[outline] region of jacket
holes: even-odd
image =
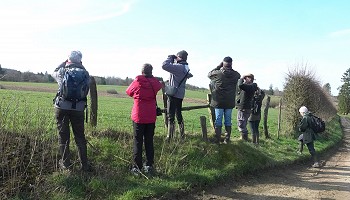
[[[256,83],[247,84],[242,81],[244,81],[242,78],[238,80],[238,86],[240,90],[239,93],[239,97],[237,101],[237,106],[235,106],[239,109],[249,109],[249,111],[252,107],[252,103],[254,94],[257,89],[258,88]]]
[[[80,101],[76,102],[76,105],[74,109],[73,106],[73,102],[71,101],[66,100],[58,94],[57,94],[55,98],[54,99],[54,107],[58,109],[67,110],[82,111],[86,108],[87,104],[87,101],[85,100]],[[57,82],[59,87],[57,88],[61,88],[62,83],[65,72],[65,68],[74,67],[74,66],[85,69],[85,67],[80,63],[74,63],[66,61],[65,61],[56,68],[53,73],[52,76],[56,81]],[[86,70],[86,76],[89,77],[89,74]]]
[[[255,100],[257,104],[257,113],[253,114],[253,111],[251,114],[249,118],[248,117],[248,121],[260,121],[261,119],[261,114],[262,102],[265,96],[265,92],[259,88],[258,89],[255,93],[253,99],[253,104]],[[254,105],[252,105],[252,110],[254,107]]]
[[[222,67],[218,66],[218,67],[214,69],[208,73],[208,78],[211,80],[210,87],[212,95],[211,106],[215,108],[228,109],[233,109],[235,106],[236,92],[237,82],[241,75],[236,71],[231,68]]]
[[[131,114],[131,119],[136,123],[147,124],[156,122],[156,95],[158,91],[162,88],[162,86],[158,79],[152,76],[151,77],[147,77],[143,75],[138,75],[135,79],[128,87],[126,90],[126,94],[133,97],[134,101]]]
[[[313,130],[312,130],[310,126],[311,122],[311,112],[306,112],[301,120],[299,124],[299,131],[302,132],[303,132],[303,143],[306,144],[314,141],[315,139],[315,134]]]
[[[173,58],[169,57],[163,62],[162,66],[163,70],[164,70],[170,73],[169,83],[167,83],[171,86],[179,87],[178,88],[178,92],[173,96],[180,99],[183,99],[185,95],[185,87],[187,79],[193,77],[193,76],[189,71],[188,63],[185,61],[181,61],[178,63],[174,63]],[[185,78],[182,83],[179,86],[180,81],[184,78],[185,77]],[[185,76],[187,74],[186,78]]]

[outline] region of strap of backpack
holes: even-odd
[[[190,70],[189,69],[181,81],[179,82],[178,87],[179,87],[187,76]]]
[[[146,78],[146,79],[149,83],[150,84],[154,94],[155,98],[156,106],[158,106],[157,103],[156,94],[154,90],[153,86],[150,81],[149,81],[147,77]]]

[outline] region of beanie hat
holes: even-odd
[[[68,56],[68,58],[71,62],[76,63],[80,63],[82,59],[82,53],[79,51],[71,51],[71,52]]]
[[[300,107],[299,112],[304,112],[304,113],[308,111],[308,110],[305,106],[301,106],[303,107]]]
[[[153,68],[151,64],[146,63],[146,65],[145,63],[142,67],[142,73],[145,75],[152,75],[152,72]]]
[[[222,60],[225,62],[232,63],[232,58],[230,57],[226,57]]]
[[[177,53],[178,58],[179,56],[182,60],[186,61],[187,59],[188,53],[184,50],[183,50]]]

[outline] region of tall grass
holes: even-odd
[[[88,156],[95,168],[95,172],[91,174],[83,174],[75,170],[71,173],[65,173],[57,171],[57,134],[52,105],[53,93],[0,90],[0,98],[1,152],[7,152],[1,155],[1,164],[0,199],[12,197],[20,197],[48,199],[138,199],[162,195],[170,195],[180,190],[187,191],[192,188],[200,188],[215,184],[231,175],[243,175],[248,172],[263,168],[292,163],[299,159],[308,159],[307,153],[300,157],[296,152],[298,143],[295,139],[281,137],[280,141],[276,139],[278,109],[270,109],[268,121],[271,139],[267,140],[262,137],[260,148],[256,147],[250,143],[240,141],[236,123],[236,109],[233,114],[233,142],[229,145],[217,145],[205,142],[201,138],[201,128],[199,124],[199,116],[209,116],[207,109],[202,109],[183,112],[187,137],[185,141],[175,140],[170,144],[165,142],[166,129],[162,123],[162,117],[158,117],[155,139],[155,161],[156,175],[152,177],[135,177],[128,171],[132,161],[132,129],[130,115],[132,104],[132,98],[118,98],[111,96],[99,96],[98,124],[96,128],[86,127],[86,133],[88,141]],[[334,119],[327,131],[333,133],[334,137],[316,144],[316,148],[319,152],[340,140],[341,132],[338,119]],[[202,101],[206,98],[206,94],[192,91],[187,91],[188,96],[195,98],[201,98],[198,102]],[[73,156],[78,164],[74,142],[71,142]],[[213,131],[207,122],[210,138]],[[194,103],[184,101],[184,106],[193,105]]]

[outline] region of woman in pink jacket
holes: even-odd
[[[161,83],[152,74],[153,67],[149,64],[144,64],[142,67],[142,75],[137,76],[133,82],[129,86],[126,90],[126,93],[131,97],[133,97],[134,101],[131,116],[133,123],[134,142],[133,151],[133,155],[134,165],[130,171],[136,175],[140,174],[143,165],[142,160],[142,153],[143,141],[145,145],[146,159],[145,167],[143,168],[144,172],[149,174],[153,173],[154,155],[154,149],[153,140],[155,127],[156,117],[156,94],[162,87]]]

